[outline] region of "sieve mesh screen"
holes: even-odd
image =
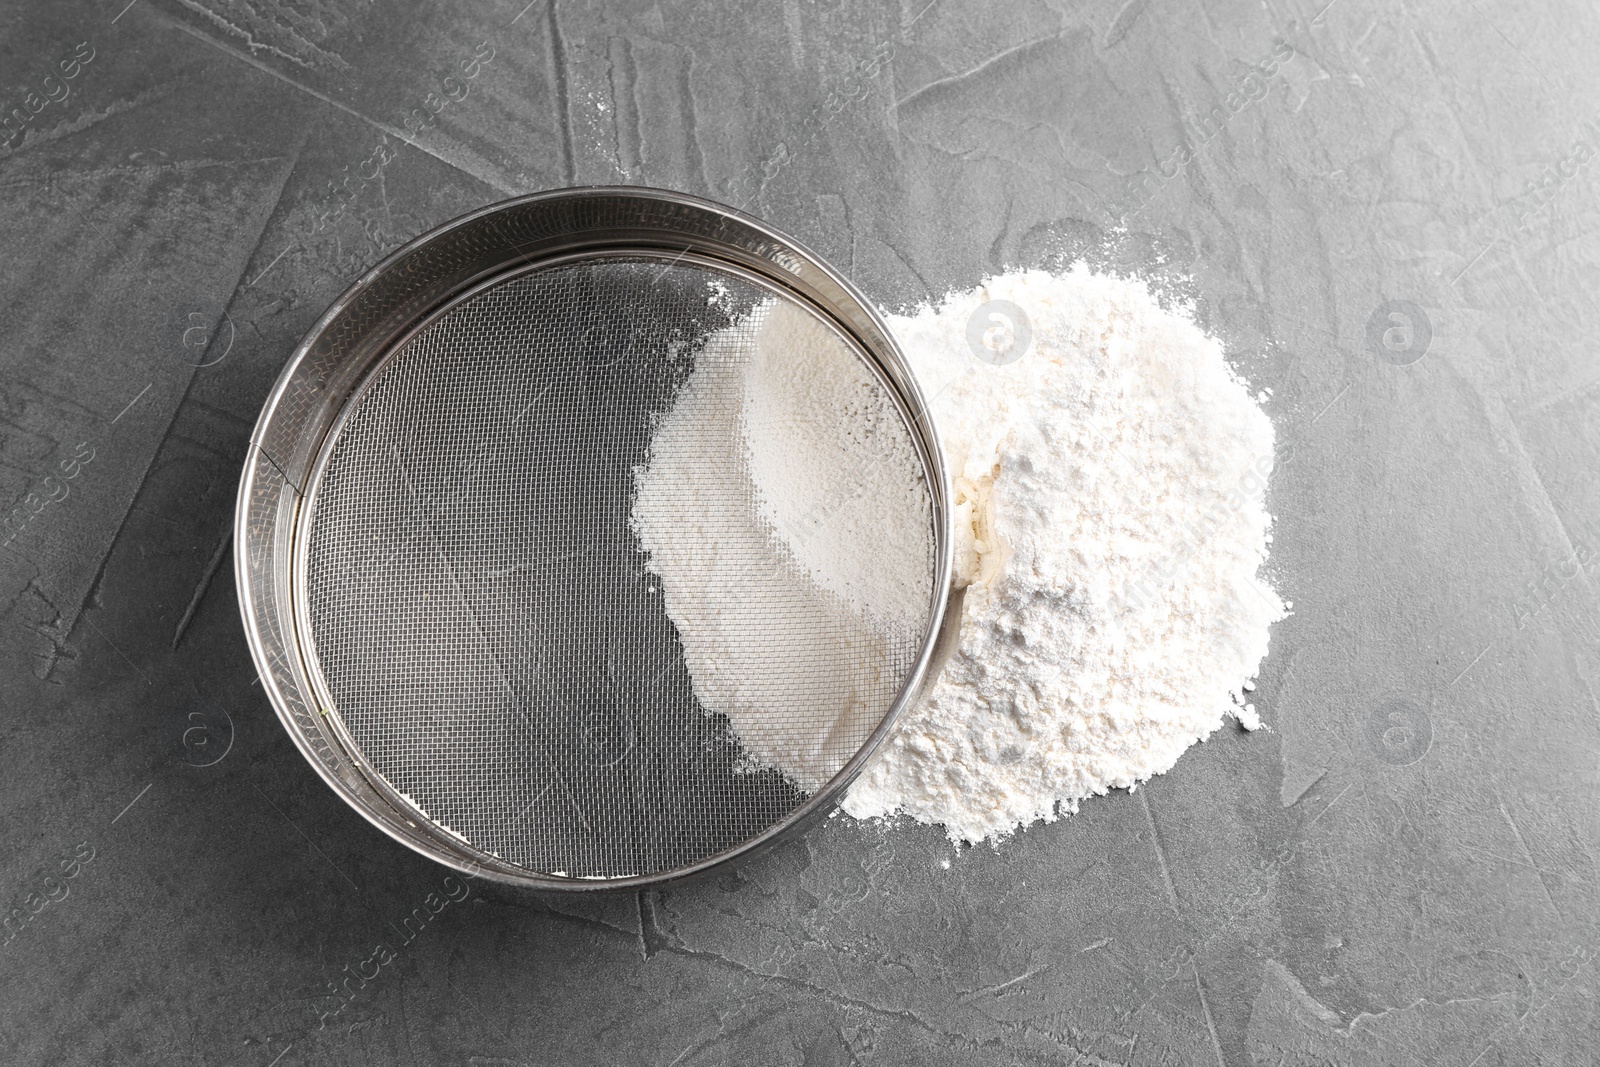
[[[732,329],[739,344],[753,344],[762,306],[774,293],[711,265],[612,255],[538,269],[487,288],[446,310],[385,360],[356,396],[328,447],[308,506],[303,578],[313,671],[358,755],[426,816],[477,849],[535,872],[604,879],[668,871],[725,851],[783,821],[807,796],[776,769],[754,765],[727,720],[698,703],[680,639],[630,521],[637,469],[649,461],[653,429],[672,404],[709,333]],[[798,662],[827,643],[800,639],[840,627],[838,618],[799,595],[753,599],[735,628],[770,679],[803,678],[805,690],[773,707],[770,733],[812,736],[824,723],[850,722],[829,738],[826,756],[834,773],[867,741],[914,668],[924,634],[908,631],[884,651],[889,670],[864,675],[847,663]],[[714,580],[734,592],[771,579],[771,560],[736,552],[719,561]],[[736,492],[731,465],[703,471]],[[844,485],[864,474],[838,471]],[[935,531],[926,523],[930,562]]]

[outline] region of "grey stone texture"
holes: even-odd
[[[598,2],[500,0],[21,0],[0,16],[0,499],[10,510],[0,560],[0,902],[0,1063],[23,1065],[998,1065],[1588,1065],[1600,1044],[1596,838],[1600,801],[1596,549],[1600,542],[1600,362],[1596,361],[1600,14],[1571,0],[1264,0]],[[1256,698],[1268,730],[1226,729],[1146,788],[1096,799],[999,847],[952,848],[937,828],[831,820],[805,837],[685,885],[620,897],[516,896],[477,884],[450,901],[442,870],[382,837],[320,785],[274,720],[242,639],[229,561],[233,496],[255,414],[296,341],[349,280],[413,235],[502,196],[581,183],[637,183],[685,190],[748,208],[826,255],[883,306],[897,310],[1012,266],[1092,265],[1149,276],[1194,311],[1266,401],[1285,446],[1268,495],[1278,519],[1270,573],[1295,610],[1276,630]]]

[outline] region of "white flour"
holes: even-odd
[[[957,581],[968,586],[960,646],[927,704],[912,710],[845,798],[844,810],[861,818],[903,813],[946,827],[952,839],[977,841],[1076,810],[1078,800],[1160,774],[1232,714],[1250,729],[1260,724],[1244,698],[1286,606],[1257,576],[1266,558],[1270,521],[1261,501],[1273,454],[1273,428],[1211,340],[1187,319],[1161,309],[1143,285],[1077,270],[1064,275],[1018,272],[891,323],[929,397],[954,481]],[[881,463],[865,493],[840,493],[836,472],[896,451],[904,434],[849,353],[824,343],[820,328],[793,310],[767,307],[756,358],[736,358],[739,327],[712,337],[654,439],[650,466],[639,473],[633,521],[681,638],[697,696],[708,709],[725,712],[750,756],[815,790],[871,725],[858,703],[819,728],[797,729],[822,686],[837,694],[840,666],[850,665],[846,688],[865,693],[892,677],[885,644],[922,615],[929,563],[918,539],[884,526],[916,488],[916,468]],[[968,343],[968,319],[986,300],[1010,300],[1030,317],[1033,340],[1019,360],[999,367],[976,359]],[[801,676],[774,676],[754,635],[810,618],[829,625],[793,625]],[[736,589],[710,579],[731,563],[751,573]],[[823,528],[849,531],[846,538],[813,536]],[[808,579],[784,575],[785,557]]]
[[[856,356],[813,317],[788,302],[767,306],[750,364],[743,372],[745,445],[761,517],[771,523],[798,564],[817,584],[889,623],[913,627],[926,617],[931,562],[924,537],[882,529],[886,518],[928,524],[927,499],[909,437],[889,397]]]
[[[925,536],[884,544],[872,532],[886,503],[898,496],[900,511],[930,525],[907,433],[857,357],[811,316],[786,303],[767,303],[745,321],[712,335],[695,358],[694,368],[653,436],[649,464],[637,472],[632,525],[661,584],[665,608],[678,632],[697,698],[707,710],[725,714],[753,763],[779,769],[803,790],[816,791],[860,746],[877,723],[901,676],[890,650],[915,642],[914,626],[925,617],[931,560]],[[839,470],[865,477],[866,492],[840,492]],[[817,722],[818,706],[840,708],[836,719]]]
[[[927,704],[912,711],[848,794],[844,809],[860,818],[901,812],[946,827],[952,839],[978,841],[1075,810],[1081,798],[1136,784],[1171,768],[1185,749],[1217,729],[1230,712],[1251,729],[1260,723],[1243,697],[1268,650],[1269,626],[1286,612],[1277,595],[1257,577],[1266,558],[1271,520],[1261,502],[1274,448],[1273,426],[1229,368],[1219,345],[1186,318],[1163,310],[1140,282],[1093,275],[1080,266],[1064,276],[1032,271],[994,278],[976,292],[948,295],[940,307],[890,321],[930,398],[958,494],[957,563],[968,588],[960,646]],[[966,339],[969,317],[986,300],[1010,300],[1031,319],[1032,345],[1016,362],[997,367],[975,359]]]

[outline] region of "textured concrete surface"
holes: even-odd
[[[1600,541],[1600,366],[1595,363],[1600,17],[1582,3],[1237,0],[1044,2],[763,0],[756,4],[259,0],[33,0],[0,10],[0,368],[0,611],[0,1060],[7,1064],[653,1064],[1523,1065],[1591,1063],[1600,1040],[1596,854],[1600,660],[1592,557]],[[295,341],[352,275],[422,229],[508,194],[586,182],[651,183],[743,204],[828,255],[884,306],[900,307],[1008,266],[1090,261],[1168,279],[1260,387],[1288,446],[1269,495],[1279,520],[1272,571],[1296,610],[1276,631],[1257,700],[1270,731],[1220,734],[1146,789],[1101,799],[1000,849],[952,850],[937,829],[831,821],[807,838],[688,886],[622,898],[514,900],[476,887],[456,901],[438,869],[383,838],[324,789],[293,750],[254,682],[226,562],[235,482],[256,411]],[[443,906],[406,941],[395,930],[432,893]]]

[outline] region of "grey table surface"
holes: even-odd
[[[0,11],[0,499],[11,508],[0,565],[0,1062],[7,1064],[652,1064],[1512,1065],[1594,1063],[1599,1042],[1597,588],[1588,564],[1600,539],[1600,366],[1595,363],[1600,15],[1586,5],[1485,0],[1161,0],[661,3],[346,0],[38,0]],[[1271,572],[1295,610],[1276,630],[1257,694],[1267,731],[1224,730],[1146,788],[1113,794],[994,848],[953,849],[938,828],[831,820],[808,836],[689,884],[626,896],[512,898],[475,886],[402,943],[393,931],[442,892],[444,871],[380,836],[315,779],[272,715],[244,645],[228,560],[234,491],[256,412],[296,341],[347,281],[405,240],[469,209],[518,193],[583,183],[647,183],[740,203],[829,257],[883,307],[901,308],[1008,267],[1089,263],[1145,275],[1184,295],[1268,402],[1285,449],[1269,493],[1278,520]]]

